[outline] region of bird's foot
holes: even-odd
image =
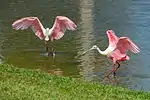
[[[53,58],[55,58],[55,54],[56,55],[53,51],[52,54]]]
[[[45,52],[40,54],[43,56],[49,56],[49,52]]]
[[[119,84],[119,80],[118,82],[116,75],[114,78],[114,85],[116,86]]]
[[[49,56],[49,52],[47,52],[46,51],[45,56]]]

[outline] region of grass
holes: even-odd
[[[1,65],[0,66],[0,100],[150,100],[150,93],[148,92],[137,91],[131,90],[125,88],[109,86],[100,85],[96,83],[88,82],[78,79],[68,77],[64,77],[60,76],[50,75],[47,73],[42,72],[28,69],[20,68],[13,67],[12,65],[7,65],[3,64]]]

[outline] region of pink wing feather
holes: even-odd
[[[118,40],[119,39],[112,30],[107,30],[107,32],[106,32],[108,36],[109,41],[109,45],[113,46],[111,47],[116,47]]]
[[[56,39],[56,40],[62,38],[66,29],[71,30],[75,30],[77,26],[76,25],[75,23],[68,18],[64,16],[57,16],[55,20],[54,26],[52,28],[52,35],[51,40]]]
[[[121,54],[127,54],[125,53],[129,50],[133,52],[133,53],[137,53],[141,51],[140,50],[138,46],[134,43],[127,37],[120,37],[118,42],[117,45],[116,49],[118,49],[119,50]]]
[[[33,31],[34,33],[35,31],[35,35],[39,37],[40,39],[44,39],[44,33],[43,35],[44,28],[40,21],[37,17],[24,17],[26,18],[22,18],[14,22],[13,21],[12,27],[17,30],[21,29],[22,30],[27,29],[29,26]]]

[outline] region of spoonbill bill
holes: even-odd
[[[49,55],[48,50],[49,52],[48,47],[48,41],[51,40],[52,44],[52,54],[53,58],[55,56],[54,49],[54,40],[57,40],[63,37],[64,34],[66,29],[71,30],[76,30],[76,26],[77,27],[75,23],[71,20],[68,18],[64,16],[57,16],[55,19],[54,26],[53,24],[52,28],[44,28],[40,21],[37,17],[28,17],[22,18],[13,22],[12,27],[17,30],[21,29],[22,30],[29,28],[31,28],[37,37],[41,38],[40,39],[45,41],[45,45],[47,54]]]
[[[114,73],[114,77],[116,76],[116,72],[119,68],[120,66],[120,62],[122,61],[129,60],[130,58],[127,54],[128,50],[129,50],[134,53],[136,53],[140,52],[140,48],[130,39],[127,37],[117,37],[113,31],[111,30],[107,30],[107,33],[106,31],[109,40],[109,44],[108,48],[104,51],[100,50],[101,49],[97,46],[96,45],[92,46],[93,47],[88,50],[82,53],[84,54],[91,50],[96,49],[100,54],[105,55],[113,61],[112,70],[106,74],[106,77],[110,77],[109,76],[112,72]],[[115,67],[117,63],[118,66],[115,69]]]

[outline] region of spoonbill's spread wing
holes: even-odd
[[[127,37],[120,37],[118,41],[116,49],[117,49],[121,52],[119,53],[126,54],[127,51],[129,50],[133,52],[133,53],[137,53],[140,52],[140,48],[134,43],[131,41],[133,40],[131,40]]]
[[[14,22],[13,21],[12,27],[17,30],[22,29],[20,30],[27,29],[29,26],[33,31],[34,33],[35,31],[35,35],[39,37],[40,39],[44,39],[44,36],[43,31],[45,30],[39,19],[36,17],[24,17],[26,18],[22,18]]]
[[[55,39],[57,40],[58,39],[62,38],[66,29],[71,30],[75,30],[77,26],[76,25],[75,23],[68,18],[64,16],[57,16],[55,20],[54,26],[52,28],[52,38],[51,36],[52,40]]]
[[[107,32],[106,32],[108,36],[109,42],[109,46],[111,46],[115,48],[117,44],[119,38],[118,38],[112,30],[107,30]]]

